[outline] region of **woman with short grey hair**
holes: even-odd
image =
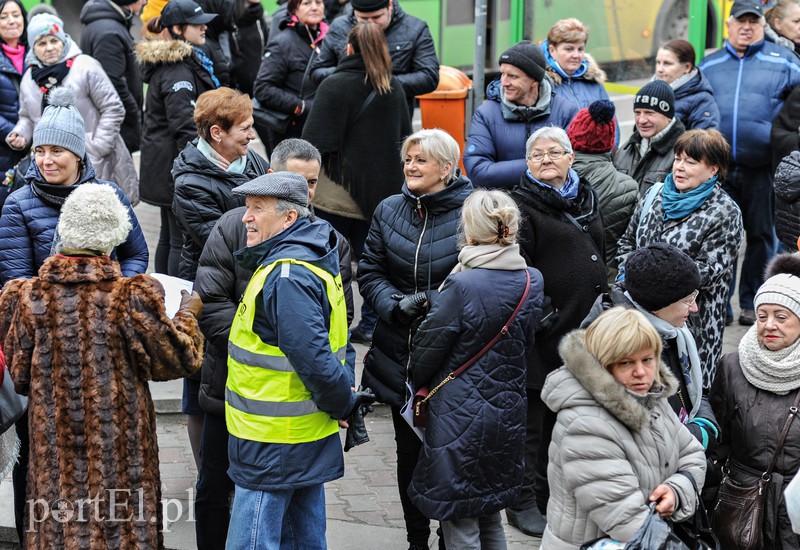
[[[565,131],[557,126],[538,129],[528,140],[526,146],[527,169],[512,194],[521,211],[522,221],[519,240],[523,255],[531,266],[539,269],[544,278],[544,292],[550,305],[545,307],[545,317],[528,357],[527,386],[528,397],[527,442],[525,452],[526,473],[521,494],[514,505],[505,511],[510,523],[529,535],[542,535],[545,523],[543,516],[548,498],[548,490],[546,480],[548,447],[555,416],[542,402],[540,394],[546,376],[562,364],[557,349],[560,339],[570,330],[578,328],[597,298],[607,287],[602,220],[596,195],[588,182],[580,178],[572,168],[574,157],[573,149]]]

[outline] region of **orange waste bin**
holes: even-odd
[[[460,70],[447,66],[439,66],[439,84],[435,91],[419,96],[422,123],[422,127],[427,129],[439,128],[448,132],[459,144],[461,155],[459,162],[460,168],[464,170],[462,161],[467,132],[467,123],[472,118],[467,109],[469,103],[472,87],[472,82],[469,77]]]

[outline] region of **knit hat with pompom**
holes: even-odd
[[[616,127],[614,119],[615,107],[611,101],[603,99],[595,101],[586,108],[581,109],[574,118],[568,127],[567,134],[575,152],[592,153],[606,153],[611,151],[614,147]]]
[[[60,146],[72,152],[82,160],[85,154],[85,134],[83,118],[75,106],[75,92],[68,86],[63,86],[50,89],[48,96],[49,105],[44,109],[41,117],[34,130],[33,139],[33,147],[46,146]]]

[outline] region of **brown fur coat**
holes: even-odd
[[[116,262],[107,257],[74,257],[52,256],[46,260],[35,279],[8,281],[0,297],[0,332],[10,371],[18,391],[29,395],[30,452],[27,499],[42,499],[34,510],[34,529],[25,534],[28,549],[75,548],[163,548],[161,495],[155,413],[147,381],[180,378],[197,370],[201,364],[203,340],[195,318],[190,313],[179,311],[172,320],[165,313],[162,287],[146,274],[124,279]],[[55,521],[53,511],[58,502],[65,503],[66,511],[73,510],[70,521]],[[112,516],[118,519],[132,517],[128,521],[109,521]],[[26,529],[28,524],[30,506],[26,506]],[[43,521],[45,509],[45,502],[50,512]],[[109,504],[115,498],[115,511]]]

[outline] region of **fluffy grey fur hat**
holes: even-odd
[[[59,240],[58,249],[68,248],[93,250],[108,254],[118,245],[125,241],[132,227],[128,210],[121,201],[113,187],[105,184],[87,183],[78,186],[68,197],[62,207],[57,229]]]

